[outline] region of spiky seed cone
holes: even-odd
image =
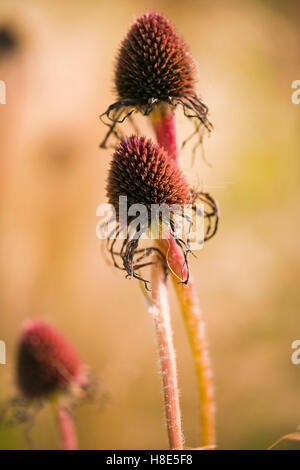
[[[194,64],[187,47],[183,40],[177,33],[168,19],[161,15],[151,12],[140,17],[135,21],[121,45],[116,65],[115,78],[116,88],[120,99],[129,99],[138,104],[144,105],[153,98],[164,102],[168,97],[179,98],[190,95],[194,90],[194,80],[193,76]]]
[[[58,330],[39,320],[29,320],[24,325],[19,345],[17,363],[17,380],[20,390],[24,396],[30,399],[46,397],[53,392],[58,391],[65,388],[73,382],[81,383],[83,377],[82,373],[83,369],[81,360],[73,348]]]
[[[149,211],[152,204],[182,205],[188,203],[190,199],[190,191],[186,181],[180,169],[163,148],[144,137],[131,136],[130,138],[122,139],[113,156],[109,172],[107,187],[107,195],[110,203],[118,210],[119,202],[119,196],[127,196],[128,206],[135,204],[144,204]]]

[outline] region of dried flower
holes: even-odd
[[[17,364],[17,380],[20,391],[26,398],[30,399],[47,397],[54,392],[66,389],[75,383],[81,386],[85,382],[84,367],[77,353],[69,343],[57,329],[39,320],[29,320],[24,324],[19,346]]]
[[[204,199],[204,193],[198,193],[190,189],[178,165],[163,148],[144,137],[139,138],[134,135],[129,138],[122,139],[113,156],[108,176],[107,195],[109,202],[115,208],[118,219],[115,229],[111,232],[108,247],[115,266],[126,271],[128,277],[134,277],[144,282],[147,289],[147,282],[138,272],[141,268],[153,263],[145,260],[155,250],[167,267],[168,261],[160,250],[156,247],[140,249],[139,244],[142,235],[152,229],[153,222],[151,210],[155,204],[158,208],[167,209],[167,215],[160,211],[157,226],[167,228],[168,237],[172,236],[182,251],[187,266],[187,256],[190,251],[189,244],[177,236],[173,215],[177,213],[179,207],[180,217],[187,217],[181,209],[189,203],[192,210],[197,211],[196,201],[200,199],[209,206],[209,211],[205,211],[204,215],[208,220],[208,227],[204,241],[212,237],[216,230],[218,219],[218,210],[214,200],[209,195]],[[131,230],[122,223],[120,215],[120,199],[121,195],[127,198],[126,212],[131,205],[138,204],[146,208],[146,214],[143,218],[140,213],[138,224]],[[123,230],[126,230],[119,252],[116,248],[117,239]],[[117,262],[117,257],[121,257],[122,265]],[[188,283],[188,275],[182,282]],[[211,225],[211,217],[216,221]],[[162,232],[158,229],[158,239]],[[170,215],[169,209],[174,212]]]
[[[191,198],[190,191],[187,183],[180,169],[163,148],[144,137],[139,138],[134,135],[129,138],[122,139],[113,156],[109,172],[107,188],[107,195],[110,202],[118,211],[119,197],[123,195],[127,197],[129,205],[136,204],[143,204],[150,210],[152,204],[157,204],[178,205],[188,204]]]
[[[30,433],[35,416],[45,403],[50,402],[56,415],[61,432],[64,449],[77,449],[75,429],[72,418],[72,409],[83,401],[91,399],[94,395],[96,382],[83,363],[75,350],[61,333],[55,328],[40,320],[26,320],[23,325],[18,347],[16,370],[16,379],[19,390],[19,394],[8,400],[0,413],[0,423],[4,422],[7,426],[26,422],[26,437],[30,447],[34,449],[34,444],[31,438]]]
[[[116,88],[120,99],[129,99],[140,105],[146,105],[154,99],[158,101],[166,101],[170,98],[183,98],[188,95],[192,95],[194,90],[193,62],[186,45],[183,40],[175,31],[168,19],[155,13],[149,13],[138,18],[132,26],[121,46],[118,57],[115,75]]]
[[[101,146],[105,147],[108,138],[111,133],[115,133],[115,125],[123,121],[135,111],[141,111],[144,115],[148,115],[161,103],[166,103],[174,107],[181,104],[187,117],[195,117],[199,121],[204,124],[207,129],[211,131],[211,125],[207,117],[208,109],[199,99],[195,90],[195,67],[187,46],[184,41],[178,34],[173,26],[167,18],[151,11],[138,18],[133,24],[121,45],[116,63],[115,78],[115,85],[118,96],[118,101],[110,106],[102,116],[106,116],[112,123],[110,129]]]

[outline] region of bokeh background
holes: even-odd
[[[300,367],[291,363],[291,341],[300,338],[300,249],[299,238],[300,170],[299,139],[300,107],[291,102],[291,82],[300,78],[299,41],[299,1],[262,1],[138,0],[90,1],[0,0],[0,27],[10,31],[13,39],[0,46],[0,79],[7,83],[7,105],[0,105],[0,338],[7,343],[7,365],[0,365],[0,402],[16,394],[14,379],[14,361],[20,326],[25,317],[39,317],[59,327],[71,340],[102,383],[108,397],[85,405],[76,412],[80,444],[83,449],[142,449],[167,447],[153,328],[137,284],[105,263],[95,232],[97,222],[96,208],[105,198],[105,182],[112,150],[101,150],[97,147],[106,130],[97,117],[113,100],[113,65],[118,46],[134,17],[151,8],[167,15],[187,41],[198,66],[199,90],[210,111],[215,130],[204,144],[208,164],[199,156],[191,167],[191,145],[181,154],[180,162],[191,184],[201,185],[220,201],[222,218],[219,232],[191,262],[207,326],[216,384],[218,441],[220,449],[264,449],[282,435],[295,430],[300,423]],[[173,293],[172,310],[177,351],[185,434],[188,447],[198,445],[197,401],[193,366],[183,324]],[[36,448],[60,448],[51,409],[46,407],[36,419],[32,434]],[[23,427],[7,428],[0,426],[0,449],[27,449]],[[178,110],[177,123],[179,139],[183,140],[192,129]],[[143,120],[143,132],[152,135]]]

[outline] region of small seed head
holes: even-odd
[[[107,195],[110,203],[118,210],[119,202],[119,196],[127,196],[127,201],[129,206],[133,204],[144,204],[149,211],[152,204],[180,205],[187,204],[190,199],[190,191],[186,181],[179,167],[163,148],[144,137],[131,136],[130,138],[122,139],[113,156],[109,172],[107,187]]]
[[[133,24],[121,45],[116,65],[115,78],[116,89],[120,100],[128,100],[144,106],[150,100],[165,101],[171,98],[182,98],[191,94],[194,90],[194,66],[193,61],[186,45],[167,18],[154,12],[150,12],[138,18]]]
[[[47,397],[53,392],[61,390],[66,388],[73,383],[82,383],[83,377],[83,368],[81,360],[73,348],[58,330],[39,320],[29,320],[24,325],[19,345],[17,361],[17,380],[21,393],[28,399]]]

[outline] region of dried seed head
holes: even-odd
[[[83,366],[79,357],[73,348],[61,334],[58,330],[39,320],[29,320],[24,325],[19,346],[17,362],[17,379],[20,390],[25,397],[30,399],[46,397],[53,392],[66,388],[73,383],[83,384],[84,380]]]
[[[122,123],[135,112],[142,112],[145,116],[149,115],[162,103],[174,108],[178,105],[182,106],[185,116],[194,120],[195,126],[195,134],[199,134],[199,142],[202,138],[202,125],[210,132],[213,128],[208,119],[208,109],[198,96],[195,89],[194,62],[184,41],[177,33],[167,18],[154,12],[150,12],[140,17],[135,21],[121,45],[117,59],[115,74],[115,84],[118,100],[112,104],[99,117],[110,128],[100,145],[101,148],[106,148],[108,140],[112,134],[118,138],[118,124]]]
[[[170,98],[182,98],[193,93],[194,87],[194,80],[193,76],[194,68],[193,62],[186,45],[182,38],[178,35],[170,21],[164,16],[152,12],[143,15],[135,21],[121,45],[117,61],[115,76],[116,88],[120,99],[129,99],[140,105],[146,105],[149,100],[155,99],[159,101],[166,101]]]
[[[139,243],[143,234],[150,229],[155,238],[168,238],[173,237],[182,253],[184,261],[185,275],[180,279],[182,283],[187,284],[189,280],[188,255],[190,251],[190,238],[193,222],[191,217],[185,213],[184,205],[188,204],[194,215],[204,217],[207,222],[203,242],[212,237],[217,229],[218,219],[218,208],[214,200],[207,193],[197,193],[189,187],[179,167],[175,161],[163,148],[144,137],[139,138],[134,135],[129,138],[122,139],[113,156],[109,172],[106,190],[109,202],[114,207],[118,217],[116,222],[114,215],[105,220],[103,227],[107,228],[109,235],[108,249],[111,255],[114,266],[125,271],[127,277],[133,277],[144,282],[145,288],[148,289],[148,281],[142,275],[141,270],[153,263],[153,253],[163,262],[166,272],[169,264],[168,260],[163,252],[156,246],[141,248]],[[146,207],[147,211],[140,207],[135,208],[139,213],[137,224],[132,226],[126,224],[130,206],[140,204]],[[178,235],[175,222],[177,216],[188,225],[188,231],[183,238]],[[126,196],[128,212],[124,218],[120,216],[120,196]],[[197,204],[197,199],[203,203],[200,209]],[[120,236],[120,246],[117,239],[121,233],[126,236]],[[112,227],[108,227],[113,220]],[[173,212],[174,217],[170,216]],[[162,211],[161,215],[157,213]]]
[[[187,204],[190,199],[190,191],[186,181],[180,169],[163,148],[144,137],[131,136],[130,138],[122,139],[113,156],[109,172],[107,188],[107,195],[110,203],[118,210],[119,202],[119,196],[127,196],[128,206],[135,204],[144,204],[149,211],[152,204],[180,205]]]

